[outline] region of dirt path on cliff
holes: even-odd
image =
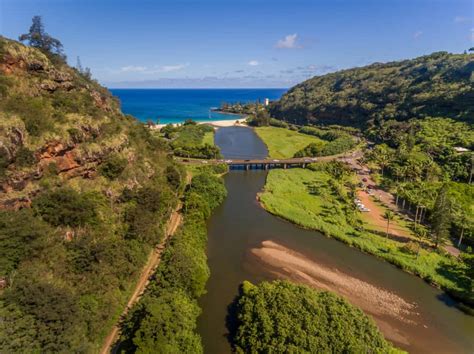
[[[113,346],[117,340],[120,332],[120,320],[127,314],[130,309],[140,298],[147,286],[152,275],[161,261],[161,256],[169,240],[177,230],[182,221],[182,216],[180,212],[182,205],[180,202],[172,213],[168,221],[164,238],[151,252],[138,280],[133,292],[127,303],[127,304],[120,317],[118,323],[117,322],[105,339],[100,352],[102,354],[107,354],[113,351]]]

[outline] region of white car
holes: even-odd
[[[280,162],[280,160],[276,159],[274,159],[273,162]]]
[[[227,159],[229,160],[225,160],[225,163],[230,163],[233,161],[231,160]]]

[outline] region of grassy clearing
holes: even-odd
[[[420,249],[418,256],[406,250],[406,244],[386,238],[357,227],[360,216],[353,212],[348,202],[341,197],[330,184],[331,177],[325,172],[316,172],[305,169],[291,169],[289,170],[270,170],[264,191],[260,197],[263,206],[270,212],[305,228],[318,230],[347,244],[384,259],[408,272],[415,274],[429,282],[440,286],[459,298],[469,300],[468,283],[464,275],[463,264],[450,257],[431,250]],[[354,223],[353,215],[356,219]]]
[[[325,142],[319,138],[283,128],[269,126],[267,127],[261,127],[255,128],[255,131],[268,147],[270,157],[275,158],[288,158],[293,157],[296,152],[304,148],[311,143],[321,144],[321,146],[325,144]]]
[[[206,132],[203,137],[202,142],[203,145],[208,144],[214,146],[214,131],[210,131],[212,132]]]

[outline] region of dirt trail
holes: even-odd
[[[132,306],[138,301],[149,283],[149,279],[156,269],[160,262],[162,253],[164,250],[167,243],[171,237],[176,231],[182,221],[182,216],[179,211],[182,207],[181,202],[172,213],[168,221],[166,229],[165,238],[152,250],[144,267],[132,294],[128,302],[120,317],[120,319],[124,317]],[[117,323],[105,339],[102,347],[100,351],[101,354],[106,354],[110,353],[114,344],[118,338],[120,330],[119,323]]]

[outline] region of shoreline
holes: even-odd
[[[443,348],[442,352],[447,352],[456,347],[456,343],[443,336],[434,328],[429,325],[425,317],[421,315],[418,303],[409,301],[402,297],[392,290],[381,288],[369,282],[362,280],[357,277],[326,265],[318,260],[302,254],[270,238],[256,245],[248,251],[249,262],[265,268],[278,279],[286,279],[296,283],[307,285],[321,291],[330,291],[338,294],[373,318],[386,339],[405,349],[412,349],[415,353],[430,346],[430,342],[426,339],[434,336],[439,337],[434,346]],[[414,333],[423,331],[422,341]]]
[[[467,315],[474,316],[474,309],[470,303],[465,299],[457,294],[456,291],[436,282],[429,277],[425,277],[415,270],[405,268],[396,262],[392,262],[390,258],[386,258],[371,252],[365,249],[356,243],[350,243],[343,238],[336,235],[328,235],[325,231],[303,225],[281,214],[267,208],[261,198],[261,196],[265,191],[266,182],[261,192],[258,193],[256,197],[257,205],[270,214],[295,226],[304,229],[317,231],[326,237],[331,238],[343,243],[349,247],[355,248],[361,252],[370,255],[386,262],[400,270],[406,273],[421,279],[426,283],[434,288],[441,290],[456,302],[455,307]]]
[[[223,120],[207,121],[198,121],[195,123],[200,124],[205,124],[210,125],[216,128],[224,127],[239,126],[247,126],[246,121],[247,121],[247,117],[243,117],[245,118]],[[159,130],[166,126],[170,124],[175,127],[181,125],[185,122],[182,122],[178,123],[158,124],[148,127],[152,130]]]

